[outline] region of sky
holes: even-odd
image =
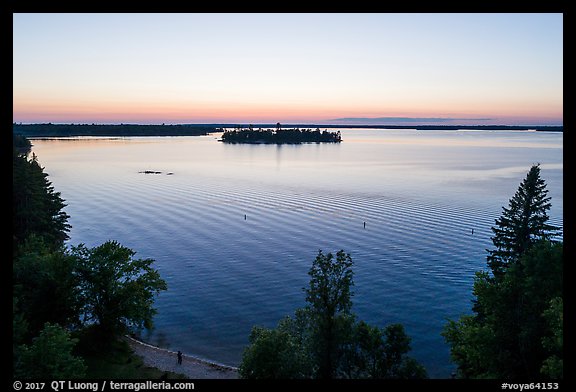
[[[13,121],[25,123],[133,123],[150,124],[215,123],[416,124],[466,124],[563,125],[563,15],[559,13],[479,14],[295,13],[252,14],[88,13],[14,13],[13,18]]]

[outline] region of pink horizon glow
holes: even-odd
[[[205,115],[198,113],[191,114],[174,112],[148,111],[144,113],[113,111],[90,112],[84,111],[73,112],[45,111],[15,111],[13,115],[13,123],[79,123],[116,124],[125,123],[148,124],[174,124],[247,123],[299,123],[365,124],[412,125],[429,123],[440,125],[451,125],[455,124],[470,125],[563,125],[563,116],[558,114],[534,116],[510,115],[499,115],[449,114],[404,114],[366,115],[350,113],[301,114],[279,111],[267,113],[263,111],[248,112],[243,114],[227,114],[223,111],[214,110],[211,114],[208,110]],[[342,118],[356,118],[365,119],[384,118],[380,122],[368,121],[336,121]],[[393,121],[396,117],[423,119],[422,121]],[[436,119],[445,119],[445,121],[426,121],[427,118]]]

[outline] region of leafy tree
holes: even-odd
[[[319,252],[309,272],[310,278],[309,288],[305,289],[308,304],[305,308],[297,310],[294,318],[287,317],[280,321],[275,330],[254,326],[250,338],[250,345],[245,349],[240,367],[240,375],[244,378],[423,378],[427,376],[424,368],[414,360],[405,355],[410,349],[409,345],[410,339],[405,333],[402,325],[394,324],[382,329],[367,324],[363,321],[356,323],[351,301],[353,280],[352,261],[351,256],[342,250],[336,253],[336,259],[331,253],[325,254]]]
[[[12,333],[13,355],[13,361],[14,371],[16,365],[19,361],[20,355],[20,349],[25,342],[25,340],[28,330],[28,325],[22,313],[19,309],[19,299],[15,296],[13,296],[13,326]]]
[[[75,378],[83,378],[85,374],[86,370],[83,360],[73,355],[72,351],[78,340],[71,338],[69,333],[65,329],[58,325],[47,323],[38,336],[34,339],[31,346],[22,345],[19,361],[15,363],[15,369],[14,376],[17,378],[66,379]]]
[[[62,246],[65,240],[69,238],[67,233],[71,227],[67,222],[69,216],[62,210],[66,206],[59,192],[55,192],[51,182],[47,179],[48,175],[38,163],[35,154],[29,161],[26,153],[20,153],[13,148],[13,236],[15,249],[25,241],[32,234],[43,237],[48,245],[56,249]]]
[[[534,246],[522,256],[518,264],[510,267],[500,282],[496,282],[485,272],[477,272],[474,284],[474,294],[477,299],[476,314],[471,316],[462,316],[458,322],[450,321],[445,328],[443,335],[451,346],[452,359],[458,364],[460,376],[464,378],[512,378],[540,376],[543,361],[549,356],[554,354],[561,359],[561,352],[543,344],[543,338],[558,332],[558,325],[547,321],[543,315],[550,306],[550,300],[562,297],[562,243],[554,243],[544,240]]]
[[[253,327],[250,337],[250,346],[245,350],[239,371],[241,378],[252,379],[291,379],[310,378],[312,374],[312,364],[303,339],[304,331],[298,325],[298,321],[287,317],[280,321],[275,329],[269,329],[257,326]]]
[[[426,378],[426,372],[424,368],[412,358],[405,356],[410,350],[410,344],[411,338],[406,334],[402,324],[393,324],[386,327],[384,331],[385,340],[384,343],[384,366],[385,372],[382,378],[398,378],[403,379],[422,378]]]
[[[543,239],[551,239],[558,234],[558,227],[547,224],[549,219],[547,212],[551,206],[550,202],[551,198],[547,196],[548,192],[545,182],[540,176],[540,170],[539,165],[533,165],[527,175],[510,201],[508,208],[503,207],[503,212],[500,218],[495,221],[496,225],[492,229],[494,235],[491,239],[496,249],[488,250],[487,262],[495,277],[501,277],[508,265],[517,261],[520,256],[533,244]]]
[[[354,318],[351,312],[352,303],[351,298],[351,287],[353,283],[352,258],[341,249],[336,255],[336,261],[331,253],[324,255],[320,250],[309,272],[310,278],[309,288],[305,290],[307,302],[313,328],[313,353],[318,365],[319,378],[335,378],[345,337],[353,322]]]
[[[76,259],[70,255],[62,248],[58,250],[51,250],[42,238],[31,235],[21,247],[20,255],[15,258],[13,266],[13,293],[18,299],[18,308],[27,322],[29,336],[36,336],[44,326],[45,322],[55,323],[65,326],[78,324],[81,305],[80,301],[79,282],[76,272]]]
[[[391,324],[382,329],[375,326],[371,326],[363,321],[361,321],[354,325],[353,331],[354,337],[345,355],[346,359],[343,368],[348,378],[400,379],[416,379],[427,378],[427,373],[424,367],[414,360],[406,355],[410,350],[410,338],[405,332],[404,327],[400,324]]]
[[[166,283],[160,276],[157,270],[152,268],[153,259],[134,259],[135,252],[121,245],[115,241],[109,241],[99,246],[89,249],[82,244],[72,248],[72,253],[77,259],[84,318],[85,322],[95,322],[102,337],[106,340],[131,328],[152,328],[152,319],[156,311],[153,307],[154,296],[167,289]]]
[[[550,336],[543,337],[542,344],[549,352],[549,357],[544,360],[541,370],[541,373],[553,379],[563,379],[563,301],[561,297],[556,297],[550,301],[550,306],[543,314],[550,328]]]
[[[562,244],[545,241],[535,245],[521,259],[520,264],[510,267],[501,282],[495,283],[487,273],[477,273],[474,285],[474,292],[479,305],[475,316],[466,316],[459,325],[450,322],[445,335],[452,347],[454,360],[459,364],[462,375],[466,377],[504,378],[533,377],[538,375],[548,351],[542,343],[542,338],[550,333],[550,327],[542,315],[549,305],[551,299],[562,295]]]
[[[364,378],[383,378],[382,363],[384,356],[384,348],[383,333],[381,329],[375,326],[371,326],[363,321],[359,321],[351,330],[351,335],[348,343],[345,348],[341,364],[341,369],[347,378],[353,379]]]
[[[545,197],[545,184],[540,180],[538,166],[533,166],[512,201],[510,209],[504,209],[503,217],[496,221],[494,243],[497,249],[489,252],[487,259],[493,275],[485,271],[476,272],[473,289],[474,299],[473,315],[462,316],[459,321],[449,321],[442,334],[451,346],[451,356],[458,366],[459,376],[465,378],[498,378],[511,379],[559,375],[558,361],[561,357],[561,350],[544,337],[557,336],[561,331],[550,314],[559,315],[557,306],[550,309],[552,300],[558,298],[561,302],[563,287],[563,243],[551,240],[557,229],[545,223],[548,219],[545,211],[550,207],[549,198]]]

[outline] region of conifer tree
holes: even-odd
[[[508,208],[504,207],[501,217],[495,221],[496,225],[492,229],[494,235],[491,239],[496,249],[488,250],[487,263],[496,278],[501,277],[509,264],[517,262],[519,258],[530,246],[539,241],[552,239],[560,232],[558,227],[547,224],[549,219],[547,212],[551,206],[550,202],[551,198],[547,196],[548,192],[545,182],[540,176],[540,164],[532,166],[523,182],[522,182],[514,196],[510,199]]]
[[[56,192],[48,179],[48,175],[37,161],[35,154],[32,155],[32,159],[28,159],[27,153],[20,153],[14,148],[13,153],[13,237],[16,246],[21,246],[30,235],[35,235],[44,239],[47,244],[56,249],[63,245],[65,240],[69,238],[67,233],[71,227],[68,223],[69,215],[62,210],[66,205],[61,197],[60,192]]]

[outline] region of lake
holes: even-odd
[[[97,246],[111,238],[136,251],[139,258],[152,258],[169,288],[156,299],[155,330],[142,336],[150,343],[225,364],[238,366],[252,326],[274,327],[281,318],[304,306],[309,269],[320,248],[325,253],[342,249],[351,254],[354,264],[353,311],[364,321],[381,327],[401,322],[412,339],[410,355],[422,363],[433,378],[448,378],[454,368],[441,332],[447,320],[470,312],[474,271],[486,269],[486,249],[491,247],[491,228],[533,164],[539,163],[552,203],[550,224],[563,225],[563,134],[554,132],[343,129],[341,144],[265,145],[225,144],[217,141],[219,134],[191,137],[80,138],[33,141],[33,149],[54,187],[66,202],[71,226],[69,245]],[[161,174],[143,174],[146,169]]]

